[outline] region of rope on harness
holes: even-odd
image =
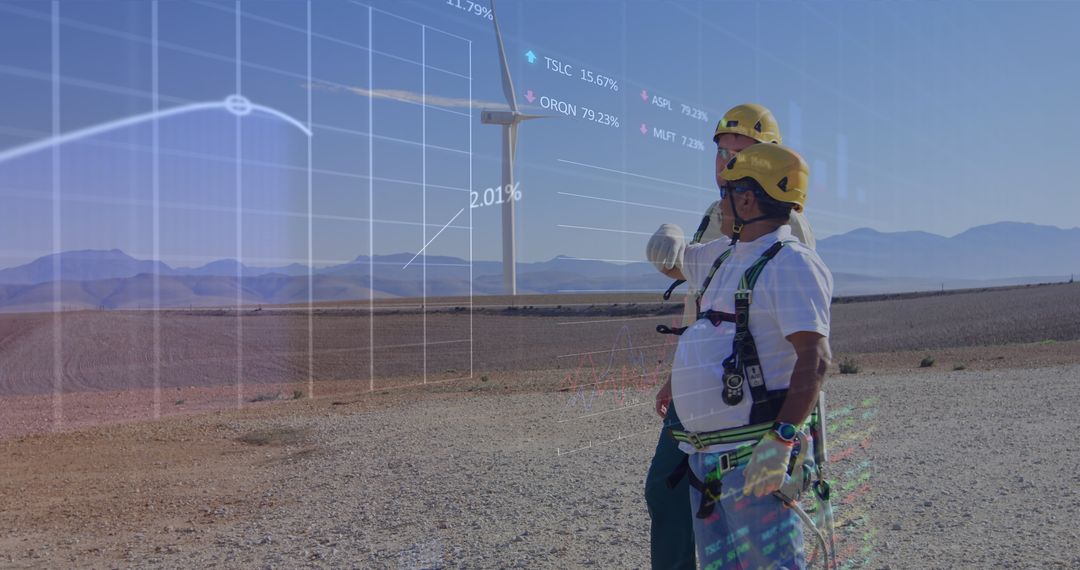
[[[814,514],[817,518],[817,529],[823,529],[828,541],[829,548],[827,552],[831,552],[835,562],[835,554],[836,550],[833,512],[831,506],[831,487],[825,475],[825,467],[828,462],[828,450],[826,422],[826,400],[824,391],[819,393],[813,412],[814,416],[810,424],[811,437],[815,440],[814,450],[815,468],[816,479],[812,487],[818,501],[819,510]]]
[[[835,567],[834,552],[828,546],[825,537],[822,532],[810,517],[796,501],[779,493],[773,493],[774,496],[795,512],[807,528],[809,528],[819,544],[820,551],[815,551],[815,555],[814,560],[817,561],[823,554],[825,565],[822,567],[829,570]]]

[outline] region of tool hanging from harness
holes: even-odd
[[[722,399],[729,406],[738,405],[743,399],[746,385],[748,384],[753,402],[748,423],[755,424],[774,421],[779,412],[787,393],[786,389],[769,391],[766,386],[756,345],[749,327],[749,312],[752,299],[753,288],[766,264],[777,255],[788,242],[781,241],[773,244],[744,272],[735,295],[735,333],[732,345],[732,354],[721,363],[724,370]]]
[[[828,459],[825,423],[825,395],[822,391],[809,418],[798,430],[797,440],[789,466],[787,482],[773,495],[796,513],[817,543],[818,549],[813,552],[816,561],[820,556],[825,570],[836,569],[834,528],[831,504],[831,487],[825,476],[824,469]],[[745,442],[736,449],[718,454],[716,466],[708,471],[702,481],[690,468],[687,455],[666,479],[667,486],[673,489],[684,476],[689,477],[689,484],[702,494],[696,517],[707,518],[715,512],[715,507],[722,497],[724,475],[749,462],[754,446],[774,425],[767,423],[704,433],[694,433],[669,429],[669,433],[678,441],[689,443],[701,452],[715,444]],[[818,502],[812,516],[798,503],[804,494],[812,489]],[[807,432],[812,443],[813,457],[808,457],[806,451],[808,445]]]

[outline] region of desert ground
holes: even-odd
[[[448,299],[326,305],[209,310],[104,311],[0,315],[0,568],[647,568],[649,520],[642,495],[643,480],[659,429],[651,398],[669,363],[674,341],[652,330],[676,318],[677,306],[646,295],[581,295],[502,298]],[[1080,568],[1075,521],[1080,505],[1080,384],[1080,283],[838,300],[833,308],[834,366],[826,383],[839,553],[844,568]],[[840,374],[840,362],[859,368],[856,374]]]

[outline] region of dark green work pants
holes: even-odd
[[[652,461],[649,468],[645,484],[645,497],[651,520],[651,560],[653,570],[695,570],[695,547],[688,478],[684,476],[674,488],[667,487],[667,478],[685,458],[686,454],[679,450],[677,442],[667,432],[667,428],[683,429],[672,402],[668,409]]]

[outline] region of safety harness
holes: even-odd
[[[703,217],[690,243],[695,244],[700,242],[711,221],[711,216],[712,212],[710,208]],[[664,293],[662,298],[666,301],[669,300],[671,295],[675,289],[687,280],[680,279],[674,281]]]
[[[701,312],[701,299],[719,268],[730,256],[733,248],[726,249],[714,262],[695,300],[698,320],[707,319],[716,327],[722,322],[734,322],[735,328],[731,354],[723,361],[723,401],[728,405],[738,405],[745,396],[745,389],[748,384],[752,402],[748,426],[705,432],[690,432],[668,428],[671,437],[677,441],[688,443],[700,452],[719,444],[742,443],[737,449],[718,454],[716,468],[708,470],[703,481],[692,472],[686,457],[667,478],[667,485],[672,488],[685,476],[689,476],[689,483],[703,495],[696,516],[702,518],[710,517],[721,497],[723,476],[748,462],[758,441],[770,431],[789,390],[768,390],[755,343],[749,327],[749,319],[754,287],[764,268],[790,241],[778,241],[770,246],[743,274],[735,294],[735,314],[710,310]],[[822,392],[811,415],[798,430],[804,441],[795,446],[789,468],[790,482],[774,495],[797,513],[812,531],[824,554],[826,568],[832,568],[834,548],[829,483],[825,480],[823,470],[826,462],[824,394]],[[804,492],[812,488],[820,503],[817,523],[799,506],[798,501]],[[814,458],[805,457],[805,434],[808,430],[814,442]],[[671,328],[659,324],[657,332],[681,335],[687,327]]]
[[[729,248],[722,253],[713,263],[701,289],[697,293],[694,300],[697,311],[697,320],[704,318],[710,319],[714,326],[718,326],[722,322],[734,322],[734,316],[733,314],[710,310],[705,312],[700,311],[701,308],[700,301],[705,291],[711,282],[716,272],[724,261],[729,258],[733,250]],[[662,334],[673,334],[678,336],[683,334],[688,327],[669,327],[666,325],[658,325],[655,330]]]

